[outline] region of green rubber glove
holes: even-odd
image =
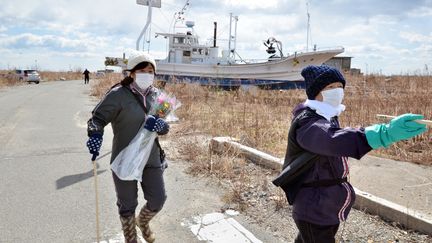
[[[374,150],[380,147],[387,147],[393,143],[402,140],[411,138],[424,132],[427,130],[425,124],[420,124],[414,121],[415,120],[423,119],[423,115],[413,114],[404,114],[394,118],[387,124],[376,124],[365,128],[365,132],[368,143]]]

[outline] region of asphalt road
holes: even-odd
[[[86,134],[86,122],[97,101],[89,96],[90,85],[84,85],[82,81],[58,81],[0,89],[0,242],[96,242],[95,195],[93,169],[85,143],[87,139]],[[183,223],[194,216],[219,211],[223,204],[217,187],[183,173],[184,165],[181,161],[172,161],[165,174],[168,199],[163,211],[152,222],[157,235],[158,242],[198,242],[198,240]],[[103,240],[108,241],[119,237],[121,230],[115,203],[115,193],[109,167],[109,155],[98,162],[98,183],[100,232]],[[250,224],[241,215],[234,218],[264,242],[279,242],[257,225]],[[101,154],[110,151],[112,135],[111,129],[107,127]],[[145,203],[140,191],[140,207]]]

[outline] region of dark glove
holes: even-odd
[[[88,148],[90,153],[93,154],[92,159],[93,162],[99,154],[99,151],[101,147],[103,139],[101,134],[94,134],[90,136],[86,144]]]
[[[169,124],[162,119],[154,116],[149,115],[145,123],[144,128],[148,130],[153,132],[157,132],[160,135],[164,135],[168,133],[169,131]]]

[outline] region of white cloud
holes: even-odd
[[[388,15],[380,14],[374,16],[369,19],[370,25],[380,25],[378,26],[385,25],[393,25],[398,24],[399,20],[397,17]]]
[[[418,8],[408,12],[407,15],[411,17],[425,17],[432,16],[432,7],[430,6],[422,6]],[[431,4],[430,2],[429,4]]]
[[[411,42],[416,42],[425,43],[423,42],[429,43],[427,42],[432,43],[432,31],[429,35],[425,35],[413,32],[400,32],[400,37],[407,40]]]
[[[431,62],[432,52],[432,44],[423,44],[416,48],[415,49],[415,50],[418,54],[419,57],[421,57],[429,62]]]
[[[233,1],[229,0],[225,0],[223,4],[237,8],[245,8],[253,10],[262,9],[273,9],[277,8],[280,1],[276,0],[267,0],[264,2],[260,0],[239,0]]]
[[[372,42],[374,39],[373,35],[374,37],[378,32],[378,31],[375,26],[374,26],[361,23],[357,24],[349,25],[333,32],[328,34],[330,34],[342,39],[343,38],[356,39],[357,41],[368,42]]]
[[[93,48],[98,47],[103,43],[103,38],[93,39],[71,39],[64,37],[60,36],[48,35],[37,35],[29,33],[25,33],[17,35],[8,37],[0,40],[0,46],[15,49],[43,48],[58,50],[77,51],[86,52],[84,51],[89,51]]]

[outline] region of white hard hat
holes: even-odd
[[[131,71],[134,67],[143,62],[147,62],[153,65],[154,70],[156,73],[156,63],[154,59],[150,54],[140,51],[134,51],[130,53],[127,64],[127,70]]]

